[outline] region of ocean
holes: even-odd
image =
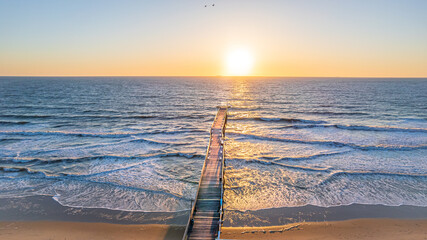
[[[307,206],[328,207],[356,204],[394,206],[427,206],[427,79],[283,78],[165,77],[0,77],[0,199],[47,195],[65,207],[95,208],[142,212],[172,212],[187,211],[194,200],[209,138],[209,130],[219,105],[230,104],[225,143],[226,158],[224,207],[226,211],[254,211],[264,209]]]

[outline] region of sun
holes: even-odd
[[[254,58],[251,52],[247,49],[241,48],[237,48],[239,49],[234,49],[229,52],[228,53],[226,57],[226,75],[231,76],[246,76],[251,74],[254,63]]]

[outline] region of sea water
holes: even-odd
[[[195,196],[209,138],[209,130],[216,113],[216,105],[231,104],[226,130],[225,209],[242,211],[270,208],[312,205],[324,207],[354,204],[367,204],[427,206],[427,79],[260,78],[182,77],[95,77],[64,78],[52,77],[1,77],[0,82],[0,198],[9,198],[42,195],[51,197],[63,206],[149,212],[171,212],[188,210]]]

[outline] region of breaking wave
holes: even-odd
[[[421,144],[413,146],[389,145],[359,145],[352,143],[345,143],[336,141],[318,140],[309,140],[301,139],[285,138],[268,136],[264,136],[251,134],[246,134],[234,132],[230,133],[230,135],[236,135],[254,139],[272,141],[286,142],[293,143],[310,144],[323,145],[327,145],[337,147],[349,147],[354,149],[363,150],[393,150],[408,151],[422,149],[427,149],[427,144]]]
[[[321,121],[309,120],[293,118],[284,118],[266,117],[247,118],[245,117],[230,117],[227,119],[232,120],[250,120],[254,121],[271,122],[276,122],[295,123],[306,123],[317,124],[326,123],[326,121]]]
[[[79,132],[55,131],[0,131],[0,134],[10,135],[33,136],[54,136],[75,137],[82,137],[105,138],[123,138],[139,136],[145,136],[155,134],[166,134],[170,135],[188,133],[205,133],[208,131],[194,130],[154,130],[150,132],[125,132],[103,133]]]

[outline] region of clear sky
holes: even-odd
[[[427,0],[421,0],[149,0],[0,0],[0,75],[35,75],[74,76],[78,75],[153,76],[183,76],[228,75],[227,57],[237,49],[244,49],[252,59],[249,74],[265,76],[415,77],[427,77]],[[205,3],[216,5],[204,8]]]

